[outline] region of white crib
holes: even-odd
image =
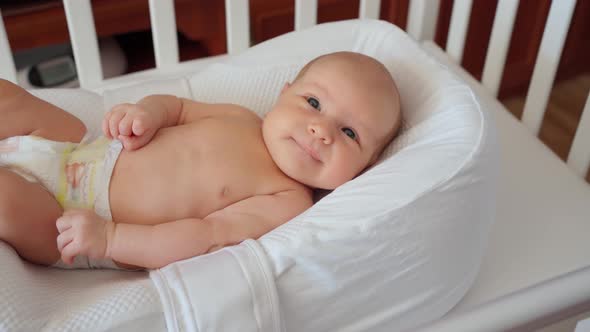
[[[535,137],[540,128],[576,1],[572,0],[553,0],[527,97],[521,124],[496,100],[518,4],[518,0],[499,0],[481,83],[475,80],[457,64],[462,57],[472,0],[455,0],[446,51],[432,42],[438,10],[438,0],[411,0],[407,32],[419,42],[425,51],[466,80],[474,90],[493,110],[500,137],[502,152],[502,164],[496,223],[490,236],[490,244],[477,280],[460,303],[441,319],[423,327],[423,331],[530,331],[590,311],[590,240],[590,187],[583,179],[590,166],[590,98],[588,98],[567,160],[567,166]],[[63,0],[81,88],[98,92],[150,80],[168,78],[199,70],[228,56],[224,55],[179,63],[173,0],[149,0],[156,68],[109,79],[103,79],[96,34],[89,0]],[[237,54],[250,46],[248,0],[225,0],[228,55]],[[0,77],[16,82],[16,72],[3,23],[0,16]],[[295,30],[304,29],[316,24],[317,0],[295,0]],[[380,0],[361,0],[359,18],[379,18]]]

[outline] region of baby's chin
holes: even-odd
[[[342,178],[338,179],[335,178],[329,179],[317,173],[309,174],[312,172],[299,169],[289,158],[283,158],[280,152],[269,149],[269,153],[275,164],[286,176],[311,189],[316,190],[333,190],[343,184],[353,179],[354,177],[343,179]]]
[[[307,187],[313,190],[332,190],[341,184],[334,185],[327,183],[321,179],[315,178],[309,178],[306,174],[302,174],[294,170],[289,167],[282,167],[278,165],[282,172],[290,178]]]
[[[309,179],[302,176],[298,176],[298,174],[292,174],[284,173],[296,181],[314,190],[326,190],[331,191],[335,189],[341,185],[351,180],[351,179],[344,180],[338,181],[327,181],[321,177]]]

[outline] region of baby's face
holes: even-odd
[[[373,89],[370,77],[362,77],[363,72],[335,60],[311,66],[305,75],[290,85],[285,85],[273,110],[268,113],[263,123],[263,136],[269,152],[277,165],[285,174],[299,182],[314,188],[333,189],[353,178],[375,160],[381,148],[390,135],[395,122],[399,120],[390,102],[391,98],[382,98],[383,89]]]

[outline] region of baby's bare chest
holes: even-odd
[[[201,185],[204,191],[211,195],[226,199],[237,198],[275,189],[276,182],[281,180],[282,175],[272,160],[266,149],[259,126],[251,125],[241,125],[237,123],[221,123],[202,121],[204,122],[189,133],[185,153],[179,155],[178,163],[192,167],[181,168],[188,178],[193,177],[195,181]]]
[[[275,165],[265,147],[259,123],[240,123],[236,121],[220,121],[216,119],[206,119],[197,123],[160,130],[150,143],[142,149],[131,152],[123,151],[116,165],[111,184],[110,199],[113,218],[123,220],[136,220],[141,223],[155,223],[191,217],[202,218],[229,205],[254,195],[271,194],[288,188],[290,182]],[[141,198],[129,194],[133,192],[142,192]]]

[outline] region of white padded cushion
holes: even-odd
[[[302,65],[318,55],[339,50],[350,50],[376,57],[391,71],[398,84],[402,98],[402,108],[407,128],[386,150],[379,163],[364,174],[338,188],[301,215],[258,240],[266,252],[274,273],[285,327],[294,331],[355,330],[371,329],[384,330],[409,328],[440,317],[455,305],[471,285],[479,268],[493,216],[495,200],[494,188],[497,166],[495,138],[488,116],[481,108],[469,87],[423,52],[403,31],[385,22],[354,20],[321,25],[275,38],[187,78],[194,99],[212,102],[232,102],[251,108],[262,116],[269,110],[284,83],[291,80]],[[141,98],[145,84],[105,92],[105,104]],[[170,84],[185,86],[182,79]],[[152,82],[150,93],[159,92]],[[170,85],[162,83],[162,90],[168,90]]]
[[[293,78],[292,64],[300,65],[321,54],[339,50],[350,50],[373,56],[386,65],[398,83],[407,130],[387,148],[380,163],[364,174],[338,188],[303,214],[260,239],[275,267],[277,287],[288,330],[389,329],[393,327],[400,330],[440,317],[462,297],[474,280],[484,252],[489,228],[494,219],[494,184],[497,174],[497,154],[495,137],[487,114],[482,109],[469,87],[427,55],[403,31],[383,22],[352,21],[329,24],[283,36],[249,50],[227,63],[247,71],[249,66],[260,66],[246,74],[231,76],[232,69],[221,66],[191,79],[194,87],[198,78],[213,88],[211,81],[217,77],[226,83],[219,83],[219,91],[202,96],[225,96],[224,101],[240,100],[250,95],[251,106],[260,105],[259,113],[266,113],[270,104],[254,103],[273,86],[276,96],[283,82]],[[276,67],[265,72],[264,67]],[[284,67],[282,75],[278,69]]]

